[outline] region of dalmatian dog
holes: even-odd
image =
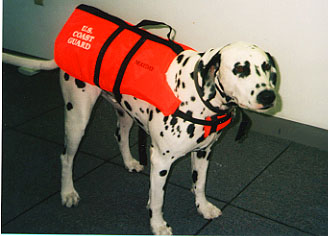
[[[199,213],[206,219],[213,219],[218,217],[222,214],[220,209],[207,200],[205,193],[205,184],[210,152],[213,144],[219,137],[222,130],[212,132],[205,138],[204,133],[204,126],[173,115],[165,116],[155,107],[148,103],[132,96],[123,94],[120,102],[116,101],[113,94],[102,90],[98,87],[80,81],[61,71],[60,76],[60,83],[65,103],[65,148],[60,157],[62,165],[61,194],[62,204],[67,207],[77,206],[80,198],[74,187],[72,176],[73,160],[85,131],[91,112],[98,97],[102,96],[115,107],[117,116],[117,128],[115,135],[127,170],[139,172],[145,167],[132,157],[129,146],[129,133],[134,121],[151,137],[150,152],[151,167],[149,199],[147,207],[149,211],[151,229],[154,234],[163,235],[172,235],[172,229],[164,219],[162,210],[164,195],[164,188],[172,163],[191,152],[192,171],[192,191],[195,196],[195,204]],[[183,51],[171,64],[166,74],[168,83],[175,95],[182,101],[179,110],[198,120],[204,120],[215,115],[217,110],[229,112],[235,106],[246,109],[262,112],[274,106],[276,95],[275,88],[277,77],[277,72],[274,61],[270,54],[254,45],[243,42],[237,42],[215,49],[211,49],[203,53],[199,53],[191,50]]]

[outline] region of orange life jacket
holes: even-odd
[[[148,102],[158,108],[165,115],[169,115],[174,113],[181,102],[173,93],[166,80],[166,73],[169,66],[177,55],[183,51],[192,48],[175,42],[170,39],[164,39],[138,27],[151,22],[147,21],[135,26],[116,17],[108,14],[96,8],[85,5],[80,5],[74,11],[59,34],[55,42],[55,60],[58,66],[70,75],[90,84],[98,86],[107,91],[113,92],[119,100],[121,94],[126,94],[131,95]]]
[[[58,66],[68,74],[92,85],[96,85],[105,90],[114,93],[115,97],[119,100],[122,94],[126,94],[131,95],[148,102],[156,107],[166,116],[171,115],[178,116],[192,123],[197,124],[204,125],[204,138],[226,127],[231,121],[231,114],[209,117],[204,120],[200,120],[180,111],[178,108],[181,102],[174,94],[168,84],[165,75],[170,65],[179,53],[185,50],[194,50],[189,47],[171,40],[168,33],[168,40],[145,31],[140,26],[165,23],[144,20],[135,26],[121,19],[106,13],[96,8],[82,4],[77,7],[63,27],[56,39],[55,44],[55,60]]]

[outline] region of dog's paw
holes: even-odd
[[[172,232],[172,228],[170,226],[169,227],[165,221],[164,220],[163,224],[155,224],[151,226],[153,234],[156,235],[170,235],[174,234]]]
[[[222,213],[221,210],[211,203],[207,201],[207,202],[204,203],[199,205],[198,210],[199,213],[206,219],[213,219],[218,217],[223,214]]]
[[[139,172],[143,171],[144,167],[143,165],[140,165],[138,161],[134,159],[133,159],[130,161],[125,163],[125,167],[127,168],[129,172]]]
[[[61,195],[62,205],[67,207],[70,208],[73,206],[77,206],[80,200],[79,194],[74,190],[73,192],[67,193],[61,193]]]

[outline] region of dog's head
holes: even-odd
[[[274,61],[270,54],[264,51],[257,46],[242,42],[237,42],[226,46],[219,50],[213,50],[206,53],[204,55],[208,60],[206,74],[207,72],[207,77],[214,81],[216,89],[226,101],[226,103],[236,103],[239,107],[259,111],[264,111],[274,106],[275,98],[276,98],[275,89],[277,77],[277,73]]]

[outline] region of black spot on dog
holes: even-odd
[[[265,83],[261,83],[262,88],[263,87],[266,87],[266,84]]]
[[[173,128],[177,122],[177,118],[176,117],[172,117],[171,122],[170,120],[170,124],[172,125]]]
[[[192,177],[193,183],[196,183],[198,178],[198,172],[194,170],[192,173]]]
[[[258,76],[261,76],[259,69],[259,67],[255,65],[255,70]]]
[[[161,138],[162,137],[164,137],[164,134],[162,130],[160,133]]]
[[[194,79],[193,77],[194,73],[195,72],[191,72],[190,75],[191,78]]]
[[[159,113],[160,113],[160,111],[157,107],[156,109],[156,112]]]
[[[197,152],[197,157],[200,158],[205,158],[206,156],[206,151],[202,150],[201,150]]]
[[[273,71],[270,75],[270,78],[269,79],[274,86],[276,86],[277,78],[277,74],[274,72]]]
[[[162,177],[166,176],[167,172],[167,170],[164,170],[160,171],[159,175],[160,173],[160,177],[161,175]]]
[[[140,112],[143,113],[144,113],[144,110],[141,108],[139,108]]]
[[[179,88],[180,86],[181,81],[182,80],[178,79],[176,88]]]
[[[165,130],[168,130],[169,126],[167,124],[165,127]]]
[[[183,66],[185,66],[187,63],[189,59],[189,57],[187,57],[184,61],[182,65]]]
[[[205,139],[204,135],[203,135],[199,137],[196,142],[199,144],[200,143],[205,140]]]
[[[66,109],[69,111],[73,109],[73,106],[71,102],[68,102],[66,105]]]
[[[165,123],[165,125],[168,120],[169,116],[165,116],[163,119],[164,123]]]
[[[190,138],[192,138],[194,135],[195,125],[194,124],[190,124],[187,128],[187,133],[188,133]]]
[[[130,104],[126,101],[124,101],[124,104],[126,108],[130,111],[132,111],[132,108]]]
[[[66,73],[64,73],[64,78],[67,82],[69,80],[70,76]]]
[[[250,74],[250,63],[247,61],[245,61],[243,66],[242,64],[241,66],[240,62],[235,63],[234,68],[232,71],[234,75],[236,75],[240,78],[244,78],[249,76]]]
[[[254,90],[252,90],[251,93],[252,97],[254,94]]]
[[[78,88],[84,88],[86,86],[85,82],[82,81],[78,79],[75,79],[75,83]]]
[[[182,54],[177,57],[177,61],[179,64],[182,60],[184,56],[183,54]]]
[[[267,62],[263,62],[261,66],[262,69],[264,73],[265,73],[271,70],[271,65],[268,63]]]
[[[193,96],[191,96],[190,100],[193,102],[197,99]]]
[[[153,117],[153,110],[151,110],[149,116],[149,121],[151,121]]]
[[[147,108],[146,111],[147,114],[149,114],[149,108]]]
[[[256,88],[260,88],[260,84],[256,84]]]
[[[184,90],[185,86],[185,83],[183,81],[182,83],[182,87]]]
[[[201,58],[204,54],[205,53],[198,53],[198,54]]]

